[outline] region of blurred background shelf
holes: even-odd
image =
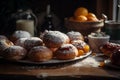
[[[43,12],[47,11],[46,10],[46,7],[49,2],[51,5],[51,9],[54,14],[60,19],[60,26],[64,29],[63,23],[64,25],[64,19],[65,17],[69,17],[73,15],[73,13],[77,7],[81,7],[79,6],[85,7],[90,11],[88,12],[92,12],[95,13],[98,18],[101,18],[101,14],[103,13],[107,15],[109,20],[110,19],[114,18],[113,17],[113,1],[115,0],[91,0],[93,1],[89,0],[1,0],[0,3],[0,29],[1,27],[0,32],[0,34],[10,34],[16,29],[14,29],[15,27],[9,24],[12,22],[10,22],[10,18],[11,14],[15,13],[18,9],[22,8],[23,9],[28,9],[28,8],[32,9],[36,16],[37,16]],[[7,28],[9,30],[6,30],[6,26]]]

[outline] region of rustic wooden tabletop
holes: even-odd
[[[120,78],[120,69],[114,67],[108,66],[106,66],[103,62],[106,58],[105,56],[101,55],[91,55],[86,58],[85,59],[76,61],[71,63],[67,63],[54,65],[41,65],[43,66],[39,65],[28,65],[16,63],[7,61],[3,61],[1,58],[0,63],[0,76],[1,80],[3,77],[3,79],[8,77],[9,79],[14,77],[15,78],[14,76],[26,76],[38,78],[45,77],[62,76],[77,77],[82,78],[79,76],[91,76],[95,77],[99,76],[100,77],[105,77],[110,78],[112,79],[110,80],[114,80],[111,78],[115,78],[119,80]],[[8,76],[13,76],[9,78]],[[97,79],[99,80],[99,79],[101,80],[101,78]],[[56,80],[58,80],[57,78]]]

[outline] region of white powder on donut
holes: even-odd
[[[71,42],[73,45],[79,49],[83,49],[84,46],[87,45],[84,41],[80,40],[75,40]]]
[[[75,53],[75,50],[76,52],[77,48],[71,44],[63,44],[58,50],[58,52],[65,54],[71,53]]]
[[[24,43],[27,38],[21,38],[17,40],[15,44],[16,45],[24,47]]]
[[[68,38],[69,40],[69,37],[65,34],[61,32],[57,31],[48,31],[44,36],[45,39],[48,40],[49,40],[56,43],[65,43]]]
[[[67,34],[71,40],[76,40],[81,39],[79,38],[83,35],[79,32],[75,31],[71,31],[67,33]]]
[[[19,31],[15,31],[12,36],[18,38],[16,39],[23,38],[30,38],[31,37],[30,33],[26,31],[18,30]]]

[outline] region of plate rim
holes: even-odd
[[[43,65],[54,64],[58,64],[67,63],[74,62],[78,60],[81,60],[89,56],[92,52],[93,51],[89,51],[89,52],[82,56],[77,57],[74,59],[66,60],[52,59],[48,61],[38,62],[36,62],[28,60],[18,60],[13,62],[15,62],[24,64],[28,64],[39,65]],[[54,62],[51,61],[55,60],[54,61]]]

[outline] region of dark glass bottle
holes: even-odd
[[[47,30],[49,31],[50,30],[55,30],[52,19],[52,15],[50,9],[50,5],[47,5],[46,16],[44,17],[44,21],[40,27],[40,32],[42,33]]]

